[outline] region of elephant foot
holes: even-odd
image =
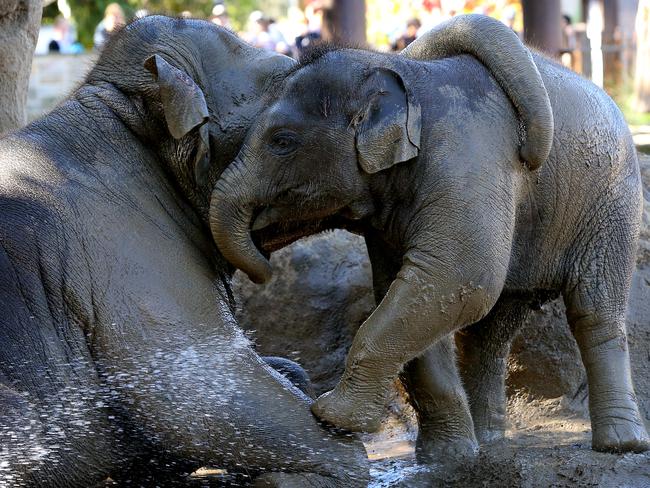
[[[619,453],[628,452],[640,453],[650,450],[650,439],[641,419],[630,420],[620,417],[611,416],[605,421],[592,424],[592,446],[593,450],[598,451]]]
[[[416,460],[421,463],[442,462],[476,456],[479,451],[479,445],[475,436],[473,421],[466,402],[464,395],[450,395],[451,399],[446,405],[439,404],[437,409],[432,411],[428,408],[418,412],[419,423],[418,436],[416,442]]]
[[[475,431],[477,440],[481,446],[483,445],[503,440],[505,437],[505,428],[486,428],[482,429],[478,428]]]
[[[373,396],[357,394],[348,389],[346,393],[341,393],[340,383],[335,389],[320,396],[311,406],[312,413],[321,420],[339,428],[354,432],[375,432],[380,428],[385,406],[385,396],[380,393]]]
[[[477,441],[473,435],[451,439],[443,439],[438,436],[423,435],[419,432],[415,450],[417,462],[421,464],[436,463],[445,463],[451,460],[454,461],[475,457],[479,452],[479,446]]]
[[[316,397],[314,389],[308,374],[299,364],[286,358],[272,356],[268,356],[262,358],[270,367],[285,377],[295,386],[311,399]]]
[[[337,480],[312,473],[277,473],[267,473],[256,478],[252,486],[255,488],[333,488],[347,486],[343,481]]]
[[[506,412],[505,399],[500,397],[496,399],[484,396],[486,403],[493,404],[492,408],[478,408],[474,407],[472,410],[472,416],[474,424],[474,431],[477,439],[480,445],[487,444],[505,439],[506,421]]]

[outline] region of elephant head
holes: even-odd
[[[155,153],[174,183],[207,224],[207,215],[212,188],[219,175],[236,154],[253,119],[262,109],[264,92],[296,62],[290,58],[248,45],[229,30],[206,21],[149,16],[128,25],[112,38],[101,52],[99,61],[89,74],[87,82],[91,85],[112,85],[125,100],[105,100]]]
[[[211,200],[210,223],[213,236],[224,256],[256,282],[265,282],[270,276],[270,265],[255,245],[251,230],[264,250],[283,245],[298,237],[330,227],[354,228],[357,222],[366,222],[379,210],[376,189],[389,183],[391,170],[420,155],[423,109],[412,87],[419,84],[423,96],[435,87],[435,79],[426,84],[427,68],[421,63],[399,56],[348,50],[315,50],[285,80],[280,96],[257,120],[236,159],[222,175],[215,187]],[[552,140],[553,126],[548,95],[532,58],[516,35],[486,37],[484,50],[501,49],[501,53],[490,58],[489,71],[501,73],[497,78],[510,87],[506,93],[515,98],[519,113],[529,115],[521,121],[525,125],[532,119],[528,132],[533,138],[525,142],[525,154],[530,156],[529,168],[536,167],[548,154],[548,141]],[[549,109],[541,121],[534,117],[538,106]],[[518,142],[520,134],[514,130],[507,137]]]

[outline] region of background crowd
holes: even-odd
[[[309,45],[325,40],[339,40],[368,46],[374,49],[399,51],[429,29],[458,14],[479,13],[497,18],[514,30],[522,39],[603,87],[617,100],[632,123],[650,125],[650,35],[650,0],[557,0],[540,2],[521,0],[120,0],[45,0],[46,4],[36,54],[68,54],[97,52],[113,33],[132,19],[152,13],[163,13],[193,18],[202,18],[230,29],[255,46],[296,57]],[[537,39],[531,28],[531,19],[540,23],[539,33],[547,39]],[[338,22],[351,32],[341,33],[331,26]],[[554,35],[558,41],[548,42]]]

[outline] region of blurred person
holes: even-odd
[[[76,42],[77,35],[74,26],[62,15],[58,15],[55,19],[52,29],[51,39],[48,45],[48,53],[76,54],[83,51],[83,48],[80,43]]]
[[[422,24],[418,18],[411,18],[407,23],[405,32],[393,43],[391,47],[393,51],[400,51],[402,50],[414,41],[417,37],[418,32]]]
[[[322,38],[321,29],[322,31],[323,13],[323,9],[321,3],[318,1],[313,1],[306,5],[303,15],[304,15],[304,32],[295,37],[295,45],[296,53],[295,57],[298,57],[303,50],[315,43],[319,42]]]
[[[573,52],[576,48],[576,38],[571,19],[568,15],[564,14],[562,17],[562,25],[560,51],[562,65],[572,69],[573,63]]]
[[[224,4],[216,4],[212,10],[212,14],[209,20],[213,23],[217,25],[231,29],[231,25],[229,17]]]
[[[243,36],[246,41],[256,47],[265,49],[271,51],[275,51],[275,42],[269,32],[269,27],[270,23],[269,19],[264,16],[262,12],[258,10],[253,12],[249,15],[248,28],[247,32]]]
[[[121,6],[116,3],[111,3],[106,7],[104,17],[102,21],[96,27],[93,39],[95,49],[99,49],[111,35],[125,25],[126,21],[124,12]]]
[[[274,50],[281,54],[287,55],[291,55],[291,50],[280,27],[274,19],[270,18],[268,21],[267,29],[270,37],[274,44]]]

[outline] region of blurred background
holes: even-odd
[[[650,150],[650,0],[321,0],[118,0],[45,0],[41,27],[31,74],[27,109],[30,120],[51,109],[80,80],[108,37],[131,19],[154,13],[205,19],[229,28],[254,45],[295,57],[308,45],[326,40],[343,42],[385,51],[399,51],[427,30],[455,15],[466,13],[480,13],[495,17],[513,29],[525,42],[605,88],[617,102],[625,114],[641,150]]]

